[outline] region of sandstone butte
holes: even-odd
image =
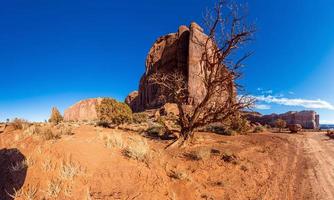
[[[159,72],[168,73],[176,69],[181,69],[186,77],[188,88],[189,99],[192,101],[199,101],[205,91],[199,76],[201,70],[200,63],[200,58],[203,51],[201,44],[205,42],[207,37],[199,25],[194,22],[188,27],[183,25],[179,27],[177,33],[172,33],[159,37],[152,46],[147,56],[146,61],[145,71],[140,80],[138,91],[133,91],[126,97],[125,102],[134,112],[138,112],[162,107],[167,103],[174,103],[169,99],[160,99],[161,95],[165,92],[162,88],[149,82],[150,75],[158,70]],[[248,114],[249,121],[265,124],[273,125],[275,121],[280,118],[284,120],[289,124],[300,124],[303,128],[310,129],[319,129],[319,115],[313,111],[302,111],[300,112],[289,112],[282,114],[260,115],[262,114]],[[97,120],[96,105],[101,102],[101,98],[91,98],[93,99],[82,100],[64,111],[64,121],[86,121]]]
[[[205,89],[200,74],[202,74],[201,63],[201,58],[204,51],[203,47],[208,38],[199,25],[194,22],[188,27],[183,25],[179,27],[177,32],[165,35],[158,38],[151,48],[147,56],[145,72],[142,76],[140,80],[138,91],[134,91],[129,94],[125,101],[131,108],[135,112],[159,108],[166,103],[173,103],[170,97],[162,99],[161,96],[168,96],[164,90],[164,88],[156,84],[152,84],[149,80],[151,75],[156,72],[163,73],[171,73],[176,69],[182,72],[187,82],[188,102],[199,102],[204,95]]]
[[[314,111],[309,110],[311,111],[305,111],[295,112],[291,111],[286,113],[280,114],[260,115],[262,114],[257,113],[253,113],[248,115],[248,119],[252,122],[255,122],[263,124],[267,124],[273,126],[274,126],[276,120],[279,119],[283,119],[288,125],[295,124],[299,124],[305,129],[319,129],[320,127],[320,121],[319,123],[320,118],[318,114]]]
[[[189,100],[193,102],[199,101],[203,96],[205,89],[202,83],[200,76],[197,75],[201,73],[200,61],[203,52],[203,48],[201,44],[205,43],[207,39],[207,35],[205,35],[202,28],[194,22],[188,27],[183,25],[179,27],[177,33],[172,33],[159,37],[150,49],[146,59],[146,66],[145,71],[140,80],[139,86],[139,90],[131,92],[126,98],[125,101],[134,112],[144,111],[148,109],[154,109],[162,107],[167,103],[174,103],[167,99],[161,99],[161,94],[166,94],[166,92],[160,87],[149,82],[150,75],[158,70],[159,72],[166,73],[173,71],[173,69],[180,69],[183,73],[187,81]],[[96,105],[101,101],[99,100],[89,99],[80,101],[66,110],[64,114],[65,121],[97,120],[96,109]]]

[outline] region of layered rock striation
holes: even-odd
[[[311,111],[303,111],[297,112],[291,111],[286,113],[280,114],[278,114],[262,115],[258,113],[248,114],[248,118],[251,122],[256,123],[260,123],[264,125],[266,124],[269,125],[274,126],[277,119],[283,119],[288,125],[295,124],[299,124],[305,129],[318,129],[320,128],[319,115],[314,111],[309,110]]]
[[[187,85],[188,91],[187,91],[189,102],[199,102],[204,95],[205,91],[204,85],[200,76],[202,68],[201,67],[201,58],[204,50],[203,46],[207,40],[207,36],[199,25],[193,22],[189,27],[183,25],[179,27],[178,31],[158,38],[151,48],[146,59],[146,68],[144,73],[140,80],[139,86],[139,90],[130,93],[125,102],[130,106],[132,110],[136,112],[150,109],[159,108],[166,103],[173,103],[172,98],[168,97],[164,88],[156,84],[152,84],[149,80],[151,75],[156,72],[163,73],[172,73],[176,70],[181,72],[185,76],[185,80],[187,80]]]
[[[102,99],[103,98],[90,98],[92,99],[88,99],[80,101],[67,109],[64,112],[64,121],[93,121],[98,119],[97,113],[96,110],[96,106],[101,103]]]

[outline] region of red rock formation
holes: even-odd
[[[88,121],[97,120],[96,104],[97,106],[102,100],[102,98],[90,98],[92,99],[88,99],[80,101],[74,105],[69,108],[65,110],[64,115],[64,121],[83,121],[87,120]]]
[[[259,115],[248,115],[248,119],[252,122],[258,122],[262,124],[267,124],[273,126],[274,126],[276,120],[278,119],[282,119],[286,121],[288,125],[293,124],[299,124],[305,129],[316,129],[320,128],[319,117],[319,116],[315,111],[311,111],[291,112],[292,111],[283,114],[279,114],[263,115],[265,116]]]
[[[178,32],[169,34],[158,38],[149,51],[146,61],[146,69],[144,75],[141,77],[138,92],[138,98],[132,98],[133,92],[128,96],[126,102],[135,112],[150,109],[159,108],[168,102],[173,103],[171,99],[166,95],[161,95],[166,93],[162,87],[156,84],[152,84],[149,80],[151,74],[157,71],[160,73],[169,73],[177,69],[183,73],[187,81],[188,87],[188,96],[189,102],[199,102],[204,95],[205,89],[200,76],[202,73],[201,63],[201,58],[203,51],[203,45],[207,39],[207,35],[204,34],[203,30],[200,26],[193,22],[189,27],[185,26],[180,26]]]

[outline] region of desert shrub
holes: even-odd
[[[109,128],[110,126],[109,122],[105,121],[98,121],[97,120],[96,125],[99,126],[106,128]]]
[[[142,112],[140,113],[133,113],[132,118],[133,118],[133,122],[138,124],[142,123],[147,122],[149,117],[148,117],[147,113]]]
[[[60,135],[53,132],[51,128],[52,127],[46,126],[42,127],[40,126],[34,125],[30,127],[24,132],[28,135],[34,135],[43,139],[44,140],[60,139]]]
[[[48,140],[59,139],[60,136],[56,134],[53,133],[51,128],[49,127],[41,127],[39,130],[39,136],[44,140]]]
[[[147,142],[147,141],[142,138],[141,138],[135,137],[137,138],[132,138],[132,142],[123,150],[123,154],[128,157],[139,161],[146,162],[146,164],[149,158],[150,148]]]
[[[133,121],[132,120],[132,112],[130,108],[127,104],[120,102],[116,101],[115,99],[109,98],[105,98],[103,99],[102,99],[101,103],[96,106],[96,109],[99,121],[101,122],[115,124],[117,125],[125,123]]]
[[[224,162],[232,162],[233,164],[237,164],[237,157],[234,153],[227,151],[225,152],[224,153],[222,157],[222,160],[224,160]]]
[[[14,128],[15,129],[26,129],[29,125],[28,121],[23,119],[18,118],[14,118],[11,122],[11,124]]]
[[[56,124],[61,123],[59,122],[63,121],[63,118],[59,111],[56,107],[53,107],[51,111],[51,115],[49,121],[50,122]]]
[[[188,175],[185,171],[179,170],[170,170],[167,174],[169,177],[180,180],[189,180],[189,176]]]
[[[187,157],[193,160],[206,160],[210,158],[211,154],[211,150],[210,148],[206,148],[202,147],[203,148],[200,148],[196,150],[190,152],[190,153],[184,155]]]
[[[63,126],[61,127],[60,128],[60,133],[58,134],[63,135],[74,135],[74,133],[71,127],[67,126]]]
[[[280,133],[282,130],[283,129],[287,126],[286,120],[285,122],[283,119],[278,119],[275,121],[275,125],[279,130]]]
[[[63,160],[60,167],[60,178],[64,180],[71,180],[81,172],[81,167],[77,164],[75,163],[70,159],[66,160]]]
[[[237,134],[238,133],[234,130],[228,128],[221,124],[210,124],[212,125],[208,125],[205,130],[211,132],[216,133],[221,135],[232,136]]]
[[[103,138],[105,143],[105,146],[108,148],[112,148],[116,147],[118,148],[122,148],[126,145],[124,145],[124,141],[120,133],[114,132],[114,133],[107,136]]]
[[[162,137],[164,136],[166,131],[164,127],[165,126],[160,125],[162,124],[156,123],[150,123],[148,129],[147,128],[146,132],[149,136],[156,137]]]
[[[245,118],[241,116],[235,116],[237,117],[233,117],[230,121],[229,129],[233,130],[241,134],[243,133],[247,133],[249,131],[251,127],[249,121]]]
[[[255,133],[259,133],[265,131],[265,127],[261,126],[256,126],[253,131]]]

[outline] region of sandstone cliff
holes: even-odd
[[[96,104],[97,106],[102,100],[102,98],[90,98],[92,99],[88,99],[80,101],[69,108],[65,110],[64,115],[64,121],[88,121],[97,120]]]
[[[248,119],[252,122],[256,123],[267,124],[273,126],[274,126],[276,120],[278,119],[282,119],[286,121],[288,125],[291,124],[299,124],[305,129],[316,129],[320,128],[319,117],[319,115],[314,111],[307,111],[293,112],[291,111],[286,113],[280,114],[263,115],[255,114],[257,115],[252,114],[248,114]]]
[[[176,69],[182,72],[188,84],[188,99],[192,102],[198,102],[203,96],[205,89],[199,75],[201,72],[201,58],[203,51],[203,45],[206,41],[207,37],[200,26],[193,22],[189,27],[185,26],[180,26],[177,32],[166,35],[158,38],[149,51],[146,61],[146,68],[144,73],[140,80],[138,93],[137,91],[133,92],[127,97],[125,102],[130,106],[133,111],[141,111],[149,109],[158,108],[168,102],[172,103],[171,98],[161,98],[161,96],[169,96],[167,95],[161,95],[166,93],[163,88],[157,85],[153,84],[149,81],[150,75],[155,72],[159,71],[159,73],[169,73]]]

